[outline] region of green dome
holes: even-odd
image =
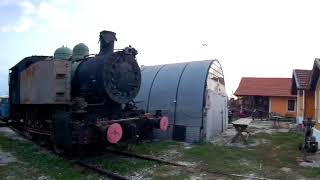
[[[84,43],[80,43],[78,44],[73,48],[73,52],[72,59],[74,60],[83,59],[84,57],[89,55],[89,49]]]
[[[72,55],[72,53],[71,49],[70,49],[67,47],[62,46],[62,47],[59,48],[55,50],[54,55],[54,59],[68,60]]]

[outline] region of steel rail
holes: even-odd
[[[184,167],[186,171],[194,173],[195,171],[206,172],[212,174],[220,175],[225,176],[231,177],[246,178],[260,180],[270,180],[269,178],[265,178],[252,176],[248,176],[237,174],[232,174],[226,173],[219,171],[210,170],[206,168],[196,168],[189,165],[187,165],[162,159],[148,156],[149,155],[142,155],[125,151],[121,151],[113,150],[109,148],[104,149],[113,154],[123,155],[124,156],[137,158],[146,160],[151,161],[157,162],[162,164],[171,165],[179,167]],[[61,157],[77,166],[81,167],[101,175],[111,178],[115,180],[130,180],[130,178],[125,176],[122,176],[118,174],[102,169],[93,165],[88,164],[83,161],[79,160],[74,161],[62,156]],[[21,136],[33,142],[30,138],[17,129],[12,126],[8,126],[8,127]],[[48,151],[50,151],[48,149],[36,143],[38,146]]]
[[[187,167],[191,168],[191,166],[188,166],[183,164],[170,161],[165,160],[163,159],[151,157],[146,155],[142,155],[138,154],[125,151],[118,151],[107,148],[106,151],[110,152],[111,153],[125,156],[137,158],[151,161],[158,162],[158,163],[170,165],[183,167]]]
[[[118,174],[111,172],[101,168],[99,168],[93,165],[88,164],[83,161],[79,160],[73,160],[63,156],[59,156],[61,157],[65,160],[75,165],[88,170],[97,174],[105,176],[115,180],[129,180],[129,178],[125,176],[122,176]],[[6,126],[8,127],[16,133],[26,139],[29,140],[34,143],[42,149],[47,151],[51,153],[55,153],[54,152],[45,147],[40,145],[34,141],[33,141],[26,135],[23,132],[12,126]]]
[[[198,168],[188,165],[171,161],[166,160],[145,155],[138,154],[125,151],[119,151],[106,148],[106,152],[107,151],[111,153],[125,156],[137,158],[146,160],[151,161],[157,162],[162,164],[171,165],[179,167],[184,167],[186,171],[193,173],[196,171],[205,172],[212,174],[221,175],[223,176],[234,177],[246,178],[260,180],[270,180],[269,178],[265,178],[252,176],[248,176],[237,174],[233,174],[225,173],[220,171],[207,169],[208,168]]]
[[[122,176],[118,174],[108,171],[105,170],[101,168],[97,167],[93,165],[88,164],[82,161],[75,161],[75,164],[84,168],[86,168],[99,174],[102,175],[106,176],[115,180],[129,180],[129,178],[125,176]]]

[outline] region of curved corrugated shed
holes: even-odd
[[[159,65],[161,66],[151,66],[149,67],[145,66],[142,68],[141,75],[141,81],[142,81],[140,89],[138,94],[135,100],[137,103],[138,107],[147,111],[148,111],[148,102],[150,90],[152,87],[152,85],[157,74],[163,65]]]
[[[204,101],[206,85],[208,74],[209,69],[213,60],[206,61],[202,61],[190,62],[186,67],[181,77],[180,83],[178,88],[177,97],[177,103],[175,124],[180,125],[192,126],[201,127],[203,122],[203,115]]]
[[[138,96],[135,99],[139,108],[143,109],[147,112],[153,113],[157,110],[162,110],[169,118],[170,124],[173,125],[188,127],[184,133],[188,133],[188,131],[194,131],[193,134],[194,138],[198,139],[201,135],[201,130],[203,127],[206,89],[209,70],[213,62],[219,62],[216,60],[206,60],[202,61],[198,61],[152,66],[142,66],[142,82]]]
[[[179,82],[180,76],[184,69],[186,65],[187,64],[181,63],[182,64],[163,65],[156,77],[154,78],[154,82],[149,92],[148,106],[147,110],[150,112],[155,112],[155,110],[164,110],[170,120],[171,124],[173,124],[172,120],[174,120],[174,116],[175,104],[177,93],[177,85]]]
[[[169,117],[171,124],[176,123],[183,123],[192,117],[193,118],[202,118],[202,112],[204,91],[210,65],[215,60],[207,60],[203,61],[197,61],[181,63],[150,66],[142,66],[142,81],[139,93],[135,99],[139,108],[145,109],[148,112],[154,113],[157,110],[164,110]],[[175,118],[175,112],[177,113]],[[201,124],[197,124],[198,127]]]

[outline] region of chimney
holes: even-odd
[[[100,43],[100,50],[99,55],[103,55],[110,54],[114,51],[114,41],[117,41],[116,37],[116,33],[115,33],[111,31],[102,31],[101,30],[99,39]]]

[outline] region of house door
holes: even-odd
[[[255,96],[254,98],[254,102],[255,106],[254,104],[255,109],[260,110],[258,111],[269,112],[269,97],[263,96]]]

